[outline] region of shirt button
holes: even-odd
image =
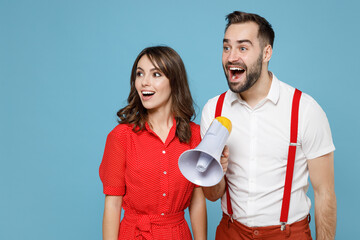
[[[257,230],[255,230],[254,233],[254,235],[259,235],[259,231]]]
[[[164,150],[161,152],[164,154],[167,152]]]
[[[166,195],[166,193],[163,193],[164,198]]]
[[[161,215],[164,215],[164,213],[161,213]]]
[[[162,173],[166,175],[168,173],[165,171]]]

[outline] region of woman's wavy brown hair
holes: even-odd
[[[137,132],[144,129],[147,118],[147,110],[143,106],[135,87],[136,72],[138,63],[141,57],[145,55],[148,56],[153,65],[161,71],[170,81],[172,104],[171,111],[176,120],[176,135],[180,140],[182,142],[189,142],[191,135],[190,122],[195,116],[195,111],[193,105],[193,100],[190,91],[186,72],[184,64],[182,60],[175,50],[166,46],[155,46],[146,48],[139,53],[133,65],[131,74],[130,83],[131,88],[128,98],[128,105],[118,111],[117,114],[119,123],[133,124],[133,131]]]

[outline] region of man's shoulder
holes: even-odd
[[[225,93],[226,94],[225,97],[226,99],[226,95],[228,95],[229,90],[226,91],[221,93],[209,99],[205,105],[206,107],[206,105],[211,106],[215,106],[217,103],[220,96]]]
[[[306,108],[306,111],[313,110],[321,110],[322,108],[312,96],[302,90],[303,89],[298,88],[302,93],[300,101],[300,110],[304,112]],[[284,82],[280,81],[279,82],[281,95],[283,100],[286,101],[292,101],[295,89],[296,88]]]

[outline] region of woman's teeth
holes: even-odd
[[[145,96],[149,96],[155,94],[155,92],[147,91],[142,91],[142,94]]]

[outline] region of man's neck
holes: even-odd
[[[267,96],[270,90],[273,76],[271,72],[267,70],[265,71],[261,75],[257,82],[249,89],[239,94],[244,101],[246,101],[248,105],[252,108],[254,107],[262,100]]]

